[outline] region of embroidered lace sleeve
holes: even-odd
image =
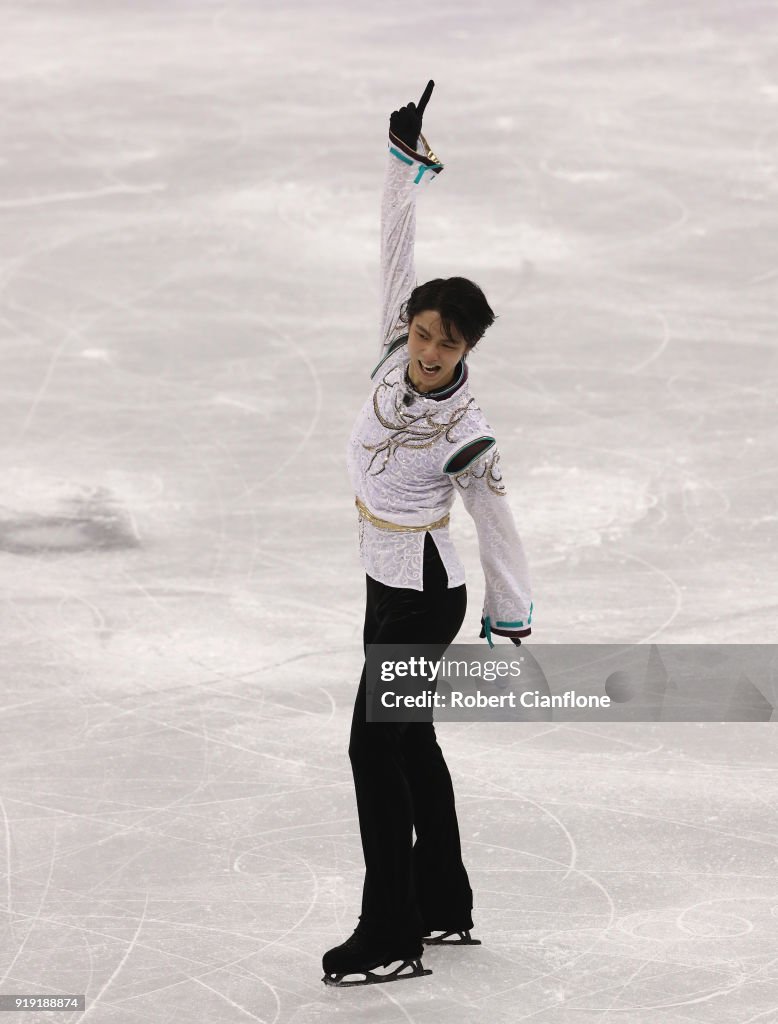
[[[381,209],[381,248],[380,257],[381,289],[381,318],[379,359],[383,359],[404,327],[399,318],[402,305],[416,285],[414,253],[415,237],[415,208],[419,185],[427,185],[436,179],[443,167],[427,144],[424,136],[420,134],[421,152],[416,152],[390,133]]]
[[[499,450],[493,443],[486,451],[469,464],[465,470],[452,476],[453,484],[475,524],[478,537],[480,558],[485,578],[485,595],[483,607],[484,626],[488,642],[492,647],[491,634],[522,638],[530,635],[533,609],[528,566],[524,551],[507,498],[499,463]]]

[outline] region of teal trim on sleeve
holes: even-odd
[[[414,184],[419,184],[423,177],[424,173],[428,171],[436,173],[443,169],[443,164],[426,164],[420,163],[419,169],[414,180]],[[391,144],[389,146],[389,153],[402,162],[410,166],[417,162]]]
[[[408,334],[401,336],[392,342],[388,350],[371,372],[370,377],[373,378],[381,366],[389,357],[393,352],[406,343],[408,339]]]
[[[434,171],[442,169],[443,165],[437,164],[429,165],[425,165],[421,164],[417,175],[414,182],[416,184],[420,183],[425,172],[426,171]]]
[[[484,629],[490,648],[494,648],[494,644],[491,637],[491,623],[490,616],[486,616],[484,619]]]
[[[389,146],[389,152],[397,158],[406,164],[411,165],[414,161],[409,157],[403,153],[393,146]]]
[[[524,624],[523,621],[516,621],[512,622],[504,621],[496,621],[495,628],[513,629],[518,628],[524,628]],[[531,601],[527,622],[527,626],[530,626],[532,621],[532,614],[534,606]]]
[[[468,467],[479,458],[493,447],[496,442],[495,438],[486,435],[470,440],[456,452],[446,461],[443,471],[446,474],[452,473],[455,475],[465,472]],[[452,471],[448,469],[449,466],[454,459],[471,445],[483,440],[490,440],[491,444],[481,450],[467,463],[462,468]]]

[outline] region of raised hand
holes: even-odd
[[[390,120],[390,131],[399,139],[415,151],[421,131],[423,116],[435,84],[433,80],[429,81],[417,105],[412,102],[391,113]]]

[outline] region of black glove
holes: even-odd
[[[434,88],[434,81],[430,79],[417,106],[412,102],[392,113],[390,117],[390,131],[403,142],[415,151],[422,126],[422,121],[425,109]]]
[[[486,638],[485,626],[483,618],[482,616],[481,623],[481,630],[478,638]],[[522,642],[520,637],[510,637],[512,643],[516,646],[521,646]]]

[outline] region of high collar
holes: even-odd
[[[408,362],[405,367],[405,384],[417,397],[437,401],[443,401],[453,396],[464,384],[468,378],[468,365],[464,358],[458,362],[454,380],[449,384],[441,388],[428,392],[419,391],[410,379]]]

